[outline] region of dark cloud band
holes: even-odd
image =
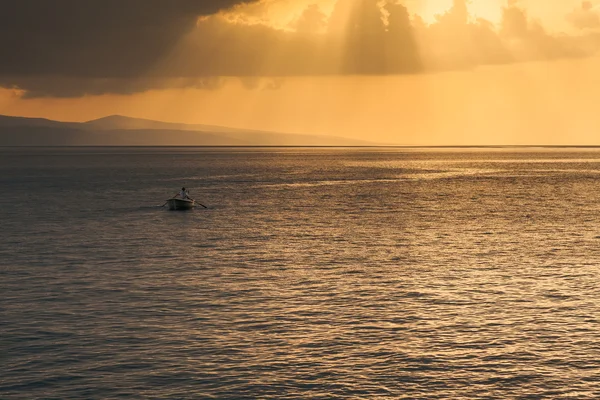
[[[171,50],[181,37],[194,27],[198,16],[212,14],[218,11],[246,1],[238,0],[16,0],[0,0],[1,21],[0,26],[0,75],[60,75],[88,77],[135,77],[146,72],[149,67]]]

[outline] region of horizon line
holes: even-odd
[[[600,149],[600,144],[594,145],[580,145],[576,144],[570,145],[554,145],[532,144],[520,145],[516,144],[496,145],[152,145],[147,145],[24,145],[0,145],[0,148],[379,148],[384,149],[388,148],[409,149],[462,149],[477,149],[479,148],[484,149],[488,148],[492,149],[515,148],[585,148],[592,149],[596,148]]]

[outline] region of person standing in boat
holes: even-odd
[[[178,197],[176,196],[178,195],[182,198],[180,199],[191,199],[189,195],[189,191],[184,187],[183,186],[179,194],[176,194],[174,197]]]

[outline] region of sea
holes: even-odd
[[[0,399],[596,399],[600,398],[600,148],[299,148],[93,147],[8,148],[0,148]],[[190,211],[170,211],[161,205],[184,185],[201,205]]]

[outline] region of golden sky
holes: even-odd
[[[600,2],[523,0],[407,0],[387,5],[373,0],[266,0],[229,7],[235,0],[218,10],[196,10],[191,25],[163,42],[123,48],[113,64],[98,65],[98,54],[112,55],[107,44],[119,36],[83,34],[81,43],[73,42],[59,59],[60,48],[49,55],[35,46],[44,67],[31,66],[37,57],[20,56],[0,67],[0,114],[39,117],[68,121],[83,121],[114,114],[168,121],[303,133],[328,134],[405,145],[508,144],[600,144],[600,113],[595,109],[600,102]],[[88,39],[90,55],[79,55]],[[139,43],[138,31],[126,32]]]

